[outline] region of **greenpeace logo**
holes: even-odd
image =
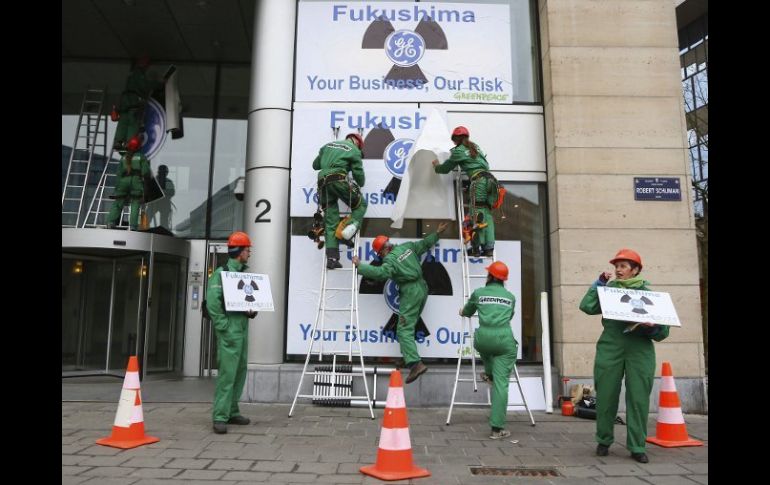
[[[332,11],[332,20],[336,22],[346,19],[355,22],[371,22],[379,20],[398,21],[419,21],[424,20],[436,22],[452,22],[475,23],[475,13],[469,10],[437,9],[434,5],[425,10],[416,5],[412,8],[397,9],[393,8],[375,8],[368,4],[365,8],[359,7],[349,8],[347,4],[334,4]]]
[[[402,262],[408,257],[413,254],[413,251],[411,249],[407,249],[402,255],[398,257],[398,261],[401,262]]]
[[[512,302],[510,299],[499,297],[483,296],[479,298],[479,304],[483,304],[502,305],[512,307]]]
[[[325,145],[328,147],[333,149],[337,149],[347,151],[351,151],[352,149],[351,147],[345,144],[336,142],[332,142]]]

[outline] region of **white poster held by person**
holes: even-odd
[[[391,217],[392,221],[391,228],[402,229],[404,218],[440,219],[455,220],[452,183],[454,174],[436,174],[432,164],[433,159],[443,162],[450,157],[451,136],[442,114],[435,107],[429,113],[423,128],[411,150],[410,159],[405,171]]]
[[[669,294],[665,292],[649,291],[611,287],[597,287],[603,318],[639,323],[651,323],[670,326],[682,326]]]
[[[268,274],[259,274],[236,272],[230,272],[222,271],[222,284],[226,311],[274,311],[274,306]]]

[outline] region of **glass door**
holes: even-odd
[[[217,353],[216,336],[211,321],[206,318],[202,318],[201,359],[200,376],[216,376],[217,362]],[[204,287],[208,288],[208,279],[213,273],[216,268],[225,264],[228,260],[227,247],[226,243],[210,243],[208,250],[206,280]]]

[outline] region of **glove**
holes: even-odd
[[[598,279],[601,283],[602,281],[602,285],[606,285],[606,284],[609,280],[606,276],[604,272],[602,272],[599,277]]]

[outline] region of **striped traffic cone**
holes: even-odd
[[[139,369],[137,357],[132,355],[129,360],[111,436],[97,440],[96,443],[102,445],[125,449],[133,448],[143,445],[160,441],[159,438],[145,435],[142,406],[140,391]]]
[[[414,466],[408,426],[408,421],[401,374],[399,370],[394,370],[391,374],[379,444],[376,463],[372,465],[361,467],[360,472],[384,480],[400,480],[414,478],[426,477],[432,475],[428,470]]]
[[[681,409],[680,401],[676,389],[670,362],[663,362],[659,400],[659,408],[656,429],[656,436],[647,438],[646,441],[664,447],[702,446],[703,442],[689,438]]]

